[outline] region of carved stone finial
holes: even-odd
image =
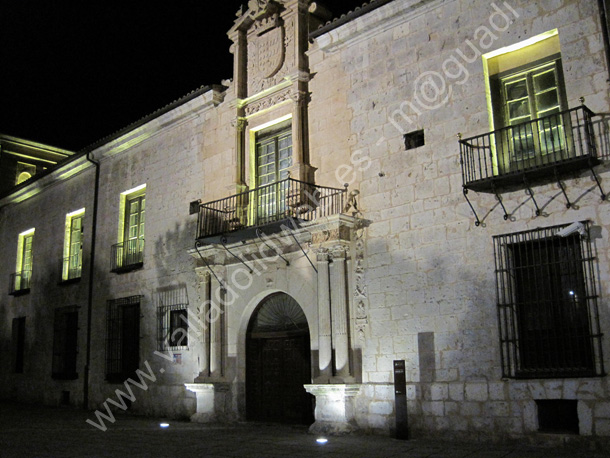
[[[278,8],[276,4],[269,0],[249,0],[248,4],[248,8],[250,12],[251,18],[256,18],[262,15],[276,13]]]

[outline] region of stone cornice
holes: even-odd
[[[181,123],[197,117],[209,110],[214,108],[220,104],[224,98],[224,93],[216,89],[213,89],[163,114],[111,141],[93,150],[93,154],[96,159],[102,159],[115,155],[133,147]]]
[[[92,150],[93,159],[102,159],[113,156],[123,151],[133,147],[187,120],[194,118],[219,105],[224,99],[225,92],[215,89],[211,89],[159,115],[113,139]],[[0,199],[0,207],[21,202],[34,196],[45,190],[70,178],[93,166],[87,159],[85,150],[69,158],[63,163],[31,182]]]
[[[92,165],[87,159],[85,155],[80,155],[64,165],[52,170],[43,176],[26,186],[19,189],[4,197],[0,198],[0,207],[7,205],[19,203],[36,195],[78,174],[92,166]]]
[[[319,49],[325,52],[334,52],[342,48],[351,46],[371,38],[393,28],[402,23],[407,22],[442,5],[447,0],[396,0],[378,8],[345,24],[315,38]]]
[[[303,222],[299,227],[294,229],[293,233],[301,245],[311,244],[312,259],[316,257],[318,249],[337,249],[339,246],[349,244],[350,237],[349,232],[358,227],[361,220],[345,214],[338,214],[321,218],[311,222]],[[261,253],[268,253],[268,256],[275,257],[276,253],[258,238],[252,238],[245,243],[237,242],[226,245],[231,252],[247,262],[254,262],[266,258]],[[201,256],[205,258],[210,265],[232,265],[241,262],[232,255],[228,253],[222,245],[214,244],[199,248],[199,252],[195,248],[188,250],[189,254],[199,261]],[[299,247],[295,244],[293,236],[288,233],[276,233],[268,236],[265,240],[269,245],[273,244],[279,248],[279,254],[288,255],[300,251]]]

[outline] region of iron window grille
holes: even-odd
[[[106,381],[122,383],[129,378],[135,376],[135,372],[139,366],[139,349],[140,303],[142,296],[137,295],[108,301],[107,308],[106,366]]]
[[[78,307],[74,306],[69,306],[56,309],[54,319],[53,357],[52,364],[52,377],[56,379],[73,380],[78,378],[77,369],[77,359],[78,349],[77,345],[78,339]]]
[[[188,333],[189,329],[188,322],[188,310],[186,304],[177,304],[175,305],[165,305],[158,308],[159,325],[158,332],[158,348],[160,351],[169,350],[188,350]]]
[[[605,375],[603,363],[595,277],[595,259],[589,236],[589,222],[582,222],[582,231],[563,236],[558,233],[568,225],[555,226],[493,237],[494,243],[498,318],[499,323],[502,373],[503,378],[591,377]]]

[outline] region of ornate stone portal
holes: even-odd
[[[312,358],[312,375],[314,384],[305,385],[308,392],[316,396],[315,421],[312,432],[343,433],[355,430],[353,400],[360,388],[361,366],[359,346],[363,341],[367,326],[366,292],[363,288],[363,261],[362,225],[355,203],[356,192],[341,213],[305,222],[279,235],[276,241],[277,251],[262,260],[269,269],[265,276],[253,282],[254,286],[241,294],[239,308],[255,302],[252,290],[273,286],[292,275],[295,284],[307,278],[309,295],[304,298],[318,334],[312,333],[312,346],[317,345],[317,357]],[[309,72],[307,54],[309,29],[317,24],[308,11],[309,0],[251,0],[246,11],[240,9],[235,24],[228,33],[233,43],[231,51],[234,55],[235,118],[233,124],[235,135],[236,192],[241,192],[257,184],[248,172],[257,132],[265,126],[290,122],[292,131],[292,165],[289,177],[314,184],[314,168],[310,165],[308,137]],[[241,316],[243,321],[248,314],[232,305],[226,291],[232,289],[238,258],[246,269],[260,261],[260,254],[269,250],[264,242],[254,239],[224,247],[210,245],[191,254],[198,260],[204,306],[201,311],[204,317],[218,311],[220,319],[211,321],[201,339],[200,373],[193,384],[187,384],[187,389],[197,394],[197,411],[192,420],[206,422],[244,417],[245,353],[232,353],[243,336],[235,333],[240,324],[232,317]],[[298,273],[292,263],[304,255],[310,264]],[[351,205],[355,211],[350,217],[346,215]],[[359,307],[354,309],[355,298]]]

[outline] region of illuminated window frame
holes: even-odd
[[[15,273],[11,275],[11,280],[10,285],[11,289],[10,294],[19,294],[29,292],[31,284],[31,278],[33,267],[33,249],[35,230],[36,229],[32,228],[19,234],[18,239]]]
[[[146,183],[121,193],[119,205],[119,221],[117,237],[118,243],[112,247],[111,271],[116,272],[125,272],[139,268],[143,265],[145,218],[146,213],[145,209]],[[130,239],[129,234],[130,215],[129,210],[129,204],[138,198],[140,207],[138,214],[138,232],[136,237]]]
[[[81,278],[82,270],[82,246],[84,233],[83,226],[85,212],[85,208],[82,208],[66,215],[62,267],[62,282],[77,280]],[[74,229],[80,229],[77,241],[76,239]],[[78,224],[78,227],[72,227]]]
[[[526,72],[550,63],[555,62],[556,69],[560,74],[557,82],[559,94],[558,95],[563,109],[567,109],[567,100],[565,96],[565,87],[561,67],[561,56],[558,29],[554,29],[515,44],[484,54],[482,58],[485,77],[485,86],[489,124],[492,131],[505,126],[502,114],[504,108],[499,101],[502,97],[497,94],[498,89],[494,87],[494,81],[514,74]],[[504,152],[500,152],[495,142],[490,144],[493,170],[495,176],[506,172],[509,167],[505,164],[507,160]]]
[[[289,178],[289,170],[294,164],[294,138],[292,138],[292,115],[287,115],[267,123],[251,128],[249,132],[250,152],[249,160],[250,182],[252,187],[258,190],[256,194],[249,204],[248,213],[248,221],[263,224],[277,219],[285,210],[284,204],[288,187],[286,182],[282,185],[273,185]],[[274,168],[272,173],[276,178],[270,182],[260,183],[260,172],[263,167],[259,160],[259,153],[265,144],[273,145],[274,149],[275,160],[267,165]],[[290,135],[290,164],[286,167],[281,166],[281,149],[280,140]],[[243,215],[237,215],[239,219],[243,219]]]

